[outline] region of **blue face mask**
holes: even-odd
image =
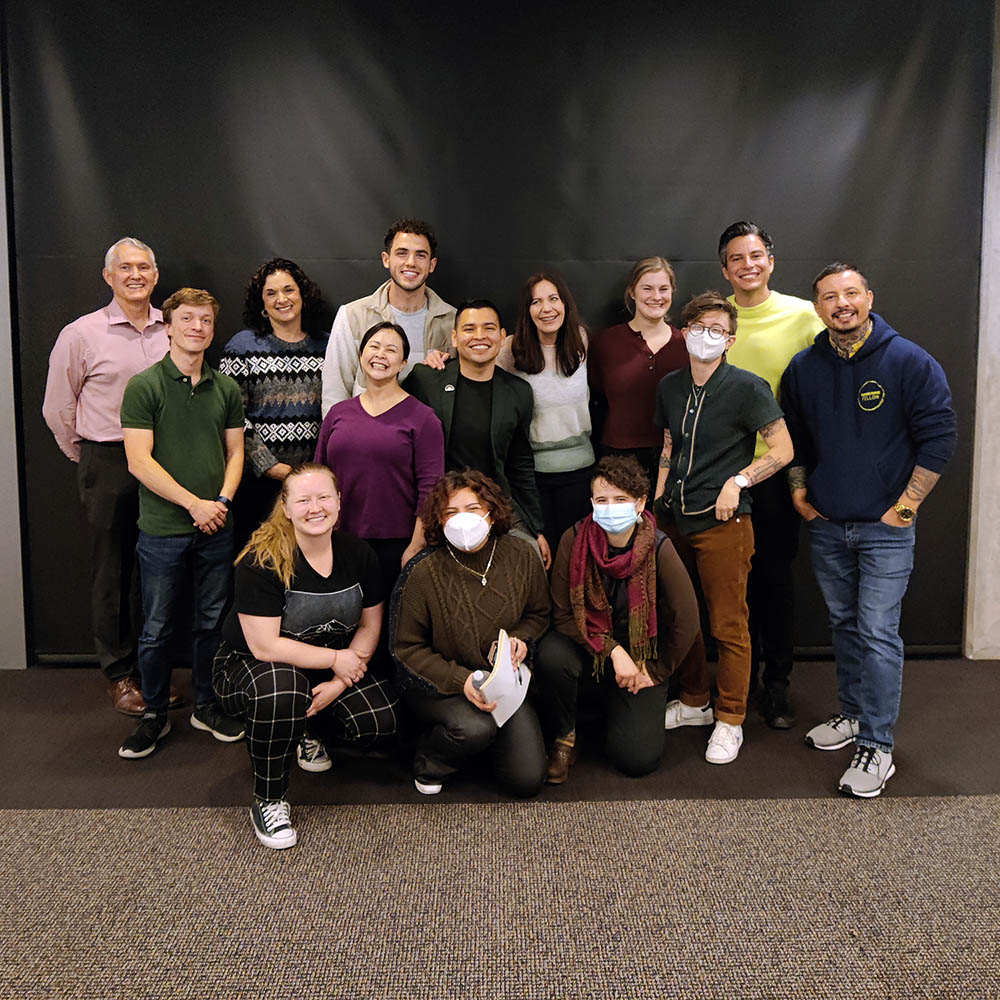
[[[637,522],[639,516],[633,503],[625,501],[613,503],[603,503],[599,504],[592,501],[593,513],[593,519],[600,527],[610,534],[618,534],[627,530]]]

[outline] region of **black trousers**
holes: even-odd
[[[233,500],[231,513],[234,529],[234,555],[242,551],[253,532],[269,515],[280,492],[281,481],[267,477],[257,477],[249,467],[245,467],[242,480]]]
[[[489,750],[495,780],[507,793],[518,797],[532,797],[542,789],[547,767],[547,760],[538,716],[528,700],[501,728],[497,726],[492,715],[473,706],[463,694],[444,696],[408,691],[403,700],[422,731],[418,737],[413,767],[415,778],[435,783],[457,772],[467,760]]]
[[[83,440],[81,446],[77,474],[78,490],[91,530],[91,608],[94,643],[100,667],[110,682],[129,676],[138,677],[137,658],[137,639],[142,623],[141,600],[135,547],[138,535],[138,482],[129,472],[123,443],[99,443]]]
[[[536,473],[535,477],[541,501],[544,524],[543,532],[554,557],[563,533],[572,525],[592,512],[590,482],[593,466],[582,469],[559,473]]]
[[[593,678],[591,654],[565,635],[553,629],[542,638],[535,651],[533,684],[537,702],[542,707],[547,729],[554,739],[575,730],[579,698],[598,702],[606,716],[606,753],[617,769],[630,776],[641,776],[654,771],[662,760],[665,738],[664,717],[667,700],[667,685],[658,684],[633,694],[617,686],[612,664],[606,661],[601,680]]]
[[[798,551],[800,519],[792,504],[785,476],[780,473],[750,488],[755,547],[747,587],[752,656],[749,689],[751,693],[756,689],[759,665],[764,664],[762,679],[766,689],[782,695],[787,691],[793,664],[794,593],[792,567]]]

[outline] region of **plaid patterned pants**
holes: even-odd
[[[314,685],[333,676],[329,671],[305,671],[288,664],[259,661],[251,655],[231,650],[223,642],[214,662],[213,685],[221,706],[226,713],[245,719],[247,746],[254,776],[254,795],[265,800],[283,799],[287,790],[289,772],[298,742],[307,732],[306,712],[312,700],[311,690]],[[353,743],[366,751],[392,739],[397,729],[398,701],[393,685],[377,670],[370,667],[361,682],[351,687],[318,715],[308,720],[309,735],[324,742]]]

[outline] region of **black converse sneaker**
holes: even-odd
[[[297,745],[296,753],[298,766],[304,770],[312,772],[321,772],[329,770],[332,766],[332,762],[322,742],[304,735]]]
[[[251,817],[255,833],[260,842],[266,847],[279,850],[295,846],[297,842],[297,832],[291,824],[289,803],[283,800],[263,800],[255,797],[251,809]]]
[[[171,726],[166,714],[145,713],[141,718],[133,734],[124,741],[118,752],[119,756],[126,759],[138,759],[150,755],[155,749],[159,740],[169,733]]]
[[[213,704],[196,707],[190,718],[190,723],[193,728],[201,731],[210,732],[217,740],[225,742],[235,742],[244,738],[245,732],[243,719],[226,715]]]

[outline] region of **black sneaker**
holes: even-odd
[[[224,742],[235,742],[243,739],[245,732],[244,720],[226,715],[219,710],[215,704],[196,707],[190,718],[190,723],[192,727],[198,730],[209,732],[218,740]]]
[[[297,832],[291,824],[289,803],[283,800],[263,800],[255,797],[251,809],[251,817],[256,836],[263,845],[277,850],[293,847],[297,842]]]
[[[170,732],[171,726],[166,714],[146,713],[141,718],[133,734],[124,741],[118,752],[119,756],[126,759],[138,759],[148,756],[155,750],[158,741]]]

